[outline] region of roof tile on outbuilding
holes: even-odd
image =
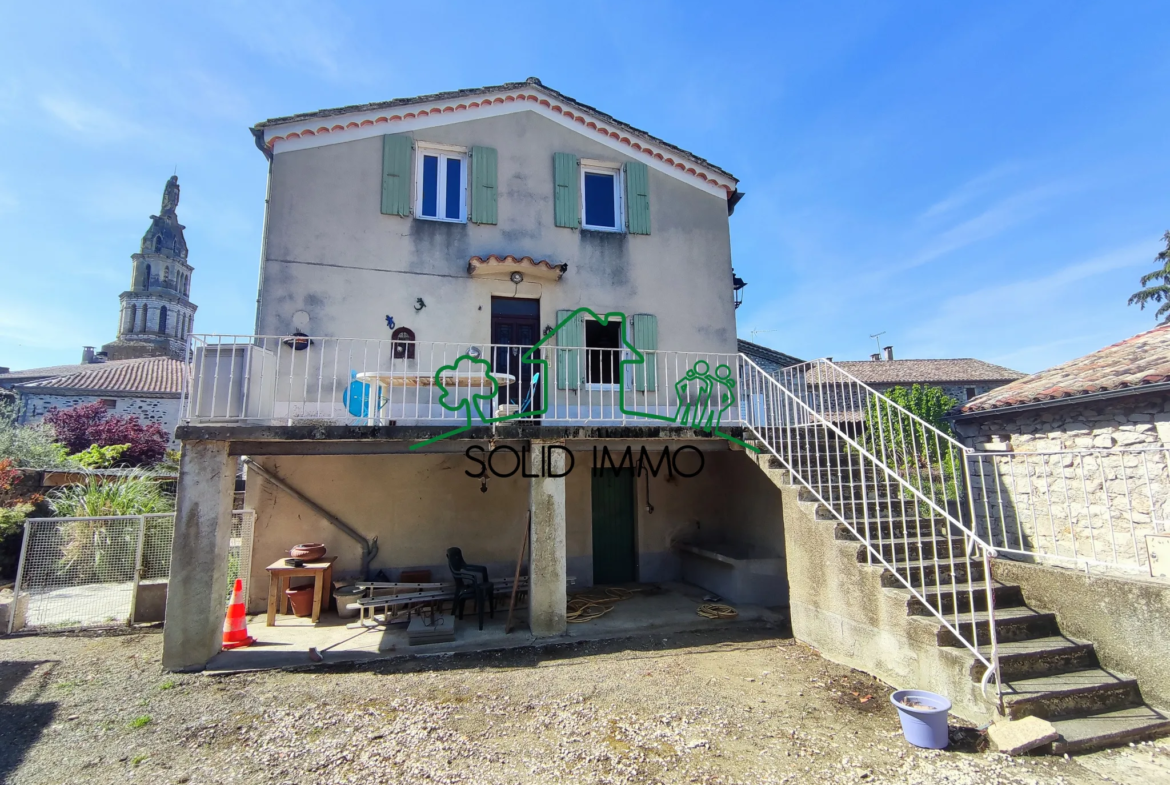
[[[65,390],[88,391],[94,394],[105,393],[131,393],[180,394],[186,366],[182,361],[167,357],[151,357],[83,365],[75,372],[17,385],[21,392]]]
[[[1170,382],[1170,325],[1164,325],[1068,362],[1023,378],[973,399],[954,411],[960,415],[1068,399],[1086,395],[1132,389],[1137,393],[1145,386]]]
[[[919,359],[852,361],[840,361],[835,364],[849,375],[866,384],[894,385],[919,384],[1004,383],[1022,378],[1025,374],[1008,368],[972,358],[950,359]]]

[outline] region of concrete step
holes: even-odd
[[[898,488],[889,487],[883,483],[839,482],[841,483],[827,482],[815,483],[811,482],[806,485],[798,481],[797,484],[800,501],[817,501],[814,491],[825,499],[853,503],[870,503],[877,502],[886,503],[892,498],[896,500],[901,498]]]
[[[982,577],[983,571],[981,563],[963,560],[945,561],[926,560],[894,563],[895,572],[916,588],[924,586],[931,587],[941,585],[948,588],[954,582],[959,588],[966,587],[969,576]],[[905,585],[887,568],[881,576],[882,587],[890,588]]]
[[[1058,755],[1067,753],[1082,752],[1126,743],[1137,740],[1170,733],[1170,718],[1163,712],[1143,705],[1080,717],[1057,720],[1052,723],[1061,736],[1053,744],[1053,752]]]
[[[925,597],[932,607],[939,609],[944,614],[964,613],[987,610],[987,585],[981,581],[973,583],[959,591],[953,591],[948,587],[931,587],[917,590]],[[1024,606],[1021,587],[992,581],[992,591],[997,611],[1002,608]],[[933,615],[923,602],[911,594],[908,589],[900,588],[895,591],[907,593],[907,611],[910,616],[929,616]]]
[[[1003,698],[1006,715],[1011,719],[1033,716],[1051,720],[1075,717],[1139,706],[1143,702],[1136,679],[1113,674],[1100,668],[1085,669],[1024,679],[1014,679],[1003,684]]]
[[[895,519],[876,521],[855,520],[846,518],[847,522],[855,531],[864,536],[876,546],[884,542],[911,539],[933,540],[951,535],[949,522],[945,519],[929,519],[909,520]],[[827,507],[818,506],[815,519],[827,521],[837,521],[837,530],[835,534],[837,539],[854,539],[853,535]]]
[[[1059,635],[1060,631],[1055,614],[1037,611],[1027,606],[997,607],[995,611],[997,640],[1001,642],[1024,640]],[[956,617],[948,618],[948,622],[957,628],[960,634],[968,641],[988,641],[990,637],[989,615],[985,610],[972,613],[960,614]],[[937,636],[938,645],[948,647],[959,647],[964,646],[949,629],[939,624]]]
[[[1099,663],[1092,643],[1072,639],[1061,635],[1013,641],[999,642],[1000,680],[1007,681],[1031,678],[1099,667]],[[974,681],[980,682],[987,668],[977,660],[972,667],[971,676]],[[979,651],[985,657],[990,658],[991,646],[980,646]]]
[[[874,542],[873,546],[885,560],[892,563],[923,559],[958,559],[966,556],[966,544],[964,538],[957,537],[912,538],[886,539],[880,542]],[[857,555],[859,563],[869,563],[869,551],[864,544],[859,544]]]

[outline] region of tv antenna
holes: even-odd
[[[751,341],[755,344],[755,339],[758,334],[764,333],[777,332],[781,329],[772,329],[764,330],[754,329],[749,332],[751,337]]]
[[[885,334],[885,330],[876,334],[871,334],[870,337],[874,339],[877,346],[878,354],[881,354],[882,350],[880,339],[880,336]]]

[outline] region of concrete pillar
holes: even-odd
[[[566,631],[566,582],[567,578],[565,478],[545,475],[563,475],[566,470],[566,451],[558,449],[544,451],[550,445],[564,446],[563,442],[550,442],[533,440],[531,444],[531,473],[538,476],[530,480],[530,508],[532,516],[532,531],[530,579],[530,602],[529,625],[532,633],[539,637],[559,635]]]
[[[236,459],[228,456],[228,442],[210,441],[188,441],[183,443],[178,484],[176,518],[165,618],[162,663],[166,670],[198,670],[221,649],[223,621],[225,617],[227,568]]]

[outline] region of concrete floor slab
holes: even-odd
[[[523,610],[518,624],[511,634],[504,634],[507,606],[497,607],[495,619],[486,618],[482,632],[469,608],[467,618],[456,622],[454,642],[409,646],[404,625],[352,630],[345,625],[355,619],[341,619],[334,612],[323,613],[315,626],[306,618],[278,615],[275,627],[264,627],[265,614],[248,616],[248,631],[257,641],[250,647],[220,652],[208,664],[206,672],[222,673],[313,665],[308,649],[315,648],[327,664],[365,661],[396,656],[438,654],[513,648],[535,645],[538,640],[529,632]],[[715,620],[699,617],[696,612],[706,592],[701,588],[679,583],[634,585],[631,598],[617,602],[611,612],[589,622],[569,625],[564,636],[539,639],[540,644],[598,640],[650,633],[671,633],[756,622],[782,622],[785,616],[780,612],[752,605],[736,606],[739,616],[732,620]]]

